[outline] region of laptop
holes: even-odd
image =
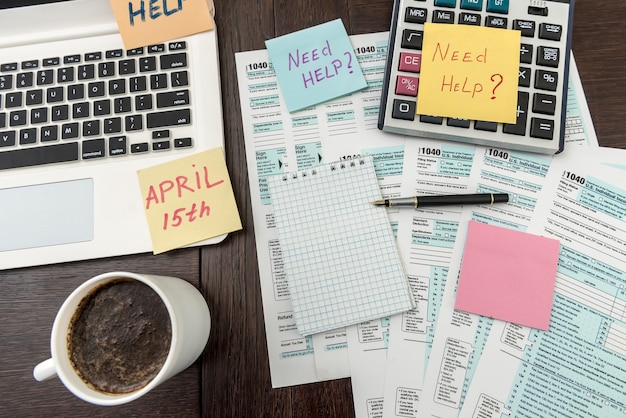
[[[75,0],[49,4],[0,10],[0,270],[153,251],[137,178],[137,170],[224,145],[216,30],[141,48],[125,50],[108,0]],[[207,245],[223,241],[223,235],[192,245]]]

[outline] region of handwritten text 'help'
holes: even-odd
[[[345,51],[343,56],[333,59],[329,65],[302,72],[302,80],[305,88],[309,87],[338,75],[341,69],[345,68],[349,73],[353,73],[352,67],[353,55],[351,51]],[[334,55],[331,49],[330,43],[327,39],[323,48],[316,48],[310,51],[301,52],[298,48],[295,53],[289,53],[288,58],[289,64],[288,68],[290,72],[298,68],[302,65],[307,65],[318,60],[322,57],[330,57]]]

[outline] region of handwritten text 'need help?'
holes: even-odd
[[[213,20],[206,0],[111,0],[111,5],[126,49],[130,49],[154,44],[213,29]]]
[[[362,89],[368,86],[362,73],[346,31],[341,20],[337,19],[323,24],[266,41],[266,45],[275,71],[278,79],[280,89],[290,112],[300,110]]]
[[[519,54],[521,39],[521,31],[466,25],[457,25],[426,23],[424,28],[417,108],[417,114],[431,115],[506,123],[515,123],[518,91]]]

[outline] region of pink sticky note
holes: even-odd
[[[559,252],[559,240],[552,239],[473,221],[470,221],[464,251],[455,304],[455,309],[503,320],[521,325],[547,330],[549,326]]]

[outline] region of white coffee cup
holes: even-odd
[[[33,374],[36,380],[41,381],[57,375],[66,387],[76,396],[90,403],[109,406],[127,403],[142,396],[169,378],[186,369],[199,357],[207,343],[210,331],[210,313],[204,297],[193,285],[181,279],[170,277],[124,272],[112,272],[99,275],[88,280],[74,290],[62,305],[56,316],[51,332],[51,358],[40,363],[34,369]],[[160,371],[147,385],[133,392],[121,394],[109,394],[92,389],[85,383],[73,368],[68,351],[67,339],[70,322],[82,299],[95,288],[116,278],[128,278],[140,281],[151,287],[162,299],[169,313],[172,335],[169,353]]]

